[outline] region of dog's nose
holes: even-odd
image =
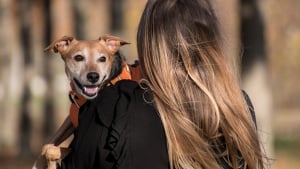
[[[99,74],[95,72],[91,72],[87,74],[87,78],[89,82],[90,81],[92,83],[96,83],[99,79]]]

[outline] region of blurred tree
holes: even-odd
[[[7,143],[5,129],[6,128],[5,123],[7,111],[8,107],[6,102],[4,101],[6,100],[5,96],[7,95],[7,91],[5,90],[9,85],[8,80],[6,80],[7,76],[6,74],[8,71],[8,67],[9,67],[8,63],[10,62],[9,55],[9,36],[9,29],[8,27],[11,15],[8,9],[9,9],[9,5],[8,1],[1,0],[0,3],[0,7],[4,10],[0,10],[0,25],[7,25],[7,26],[2,28],[0,32],[0,84],[0,114],[2,118],[0,118],[0,144],[1,148],[3,151],[7,151],[6,146]]]
[[[1,26],[0,37],[0,50],[1,48],[0,57],[0,100],[1,104],[0,111],[1,118],[0,119],[0,141],[1,151],[7,156],[15,156],[19,151],[18,140],[20,137],[18,136],[19,126],[19,114],[18,110],[24,82],[24,76],[22,62],[23,64],[23,52],[21,51],[20,36],[21,38],[20,21],[20,17],[21,13],[19,3],[17,6],[15,1],[1,0],[0,3],[0,22]]]
[[[110,33],[109,28],[112,20],[110,18],[111,10],[110,8],[111,0],[98,0],[88,1],[74,0],[76,1],[72,1],[73,5],[75,20],[74,19],[75,25],[75,31],[77,38],[82,39],[97,39],[101,35],[106,33]]]
[[[53,62],[53,61],[52,57],[48,55],[50,54],[45,54],[44,58],[41,63],[43,66],[43,74],[45,78],[47,86],[44,98],[45,100],[43,109],[42,109],[44,114],[42,119],[44,123],[43,124],[43,138],[47,139],[54,133],[55,129],[55,122],[54,118],[55,114],[54,101],[53,78],[53,74],[54,70],[52,66]],[[57,17],[58,13],[54,14],[52,14],[53,5],[55,2],[50,0],[45,0],[43,6],[41,6],[44,11],[45,16],[44,20],[44,24],[45,26],[43,31],[45,36],[45,42],[44,44],[45,46],[51,43],[53,34],[52,29],[53,31],[53,26],[51,21],[53,21],[54,20],[53,15]],[[63,17],[64,17],[64,13],[60,13]],[[60,11],[53,11],[54,12],[62,12]],[[44,143],[48,140],[43,140]],[[53,3],[52,5],[51,2],[53,2]]]
[[[50,54],[45,54],[44,57],[45,57],[44,62],[41,63],[44,65],[43,69],[44,75],[47,85],[46,91],[45,94],[45,102],[43,106],[43,119],[44,123],[43,130],[43,136],[45,139],[49,138],[51,134],[55,131],[54,126],[55,126],[54,117],[54,109],[55,111],[54,104],[54,99],[53,76],[54,71],[52,66],[53,58]],[[52,22],[58,22],[61,20],[55,20],[57,19],[65,17],[63,12],[61,17],[58,16],[61,11],[57,9],[52,9],[56,7],[53,4],[58,1],[56,1],[46,0],[44,5],[45,13],[45,26],[46,24],[44,31],[46,35],[45,36],[45,46],[51,43],[51,42],[54,38],[52,37],[54,36],[52,30],[53,30],[53,26]],[[58,12],[54,15],[53,12]],[[45,142],[48,140],[42,140]]]
[[[266,48],[264,21],[260,11],[260,5],[257,0],[230,0],[225,2],[220,0],[214,0],[217,14],[220,20],[220,24],[223,35],[226,54],[233,65],[238,77],[242,77],[242,85],[249,95],[254,104],[256,112],[258,124],[258,129],[263,143],[266,149],[268,155],[273,155],[272,140],[272,134],[271,111],[272,103],[270,87],[267,70],[268,64]]]
[[[300,80],[299,76],[300,72],[300,14],[299,10],[300,8],[300,0],[288,0],[284,1],[268,0],[264,0],[262,5],[265,18],[266,17],[268,41],[268,51],[270,55],[271,67],[272,86],[274,90],[274,104],[276,112],[280,111],[285,110],[286,115],[292,115],[291,110],[299,112],[300,104],[299,105],[300,95]]]
[[[267,64],[266,42],[265,39],[265,24],[261,13],[259,9],[259,5],[257,1],[258,0],[242,0],[241,3],[241,38],[243,45],[243,54],[244,56],[242,60],[242,73],[244,74],[248,72],[257,62],[262,62],[262,64]]]
[[[44,133],[43,129],[44,119],[44,112],[43,107],[45,103],[45,93],[46,87],[45,72],[44,68],[45,64],[45,59],[43,51],[43,48],[45,44],[45,38],[46,20],[45,16],[46,10],[45,11],[46,6],[45,1],[41,0],[36,0],[31,2],[29,7],[24,9],[29,10],[28,15],[30,19],[30,27],[27,34],[30,34],[30,38],[27,39],[28,43],[30,44],[31,66],[26,68],[31,70],[30,77],[28,79],[29,90],[31,94],[30,115],[31,128],[30,137],[30,146],[31,152],[35,153],[40,152],[40,145],[44,143]]]
[[[21,100],[20,130],[19,134],[21,139],[20,142],[21,153],[19,154],[23,157],[27,157],[30,153],[31,152],[30,145],[30,130],[32,126],[31,127],[30,112],[31,112],[30,108],[30,104],[32,96],[29,87],[29,82],[32,77],[31,73],[32,65],[31,47],[30,40],[31,40],[30,31],[31,22],[30,17],[30,13],[25,11],[31,8],[31,4],[28,0],[24,0],[19,3],[20,7],[20,20],[19,19],[21,30],[21,35],[22,51],[24,60],[23,65],[24,63],[24,69],[23,71],[25,76],[24,91]]]
[[[123,34],[123,38],[131,43],[130,45],[126,46],[125,47],[123,51],[124,55],[126,56],[126,58],[129,63],[133,63],[135,61],[134,60],[138,59],[136,45],[136,33],[140,18],[147,0],[138,0],[140,1],[134,0],[126,0],[124,1],[123,12],[124,10],[123,17],[124,21],[123,22],[123,28],[124,26]]]
[[[120,35],[124,29],[124,12],[125,12],[124,8],[124,4],[125,4],[123,0],[111,0],[110,5],[110,18],[111,22],[110,25],[110,29],[112,33],[117,35],[118,34]]]
[[[245,90],[247,91],[254,105],[256,113],[258,129],[263,145],[268,156],[270,157],[273,155],[272,124],[272,100],[270,86],[270,80],[272,80],[268,78],[268,62],[266,49],[265,22],[261,12],[261,7],[257,0],[241,0],[241,40],[243,45],[242,68],[243,85]]]

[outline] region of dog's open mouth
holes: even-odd
[[[83,91],[86,95],[91,96],[93,96],[97,94],[99,87],[100,86],[87,85],[89,86],[83,86]]]
[[[79,88],[81,89],[82,93],[83,94],[89,97],[93,97],[93,96],[97,95],[97,93],[100,87],[100,85],[82,85],[78,80],[74,78],[74,81],[75,83],[78,87]]]

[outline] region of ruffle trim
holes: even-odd
[[[116,169],[120,167],[122,165],[126,155],[127,149],[126,143],[127,137],[125,133],[127,127],[127,123],[123,123],[122,125],[114,125],[112,126],[109,134],[108,133],[108,138],[106,144],[106,148],[111,151],[110,152],[107,157],[107,161],[114,163],[112,169]]]
[[[127,141],[128,127],[128,117],[130,112],[128,112],[130,104],[133,95],[134,89],[139,85],[135,82],[126,80],[122,80],[114,86],[117,92],[110,96],[111,99],[107,100],[105,97],[106,103],[112,105],[108,107],[114,107],[114,112],[113,109],[108,110],[104,110],[100,108],[98,110],[98,114],[100,119],[109,129],[106,143],[105,148],[109,150],[110,152],[107,157],[107,161],[113,163],[112,169],[123,168],[124,165],[127,165],[124,163],[128,147]]]

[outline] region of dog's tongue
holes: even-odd
[[[91,95],[96,93],[98,88],[99,87],[84,87],[85,93],[90,94],[91,94]]]

